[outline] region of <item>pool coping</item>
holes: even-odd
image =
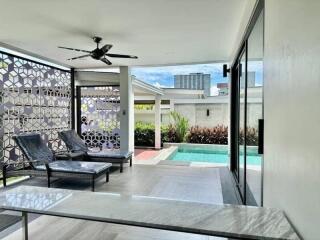
[[[161,153],[155,158],[161,159],[158,163],[159,165],[174,165],[179,166],[200,167],[224,167],[229,165],[226,163],[219,163],[199,162],[194,162],[186,160],[179,161],[171,160],[170,157],[178,151],[180,145],[186,146],[191,148],[196,146],[200,147],[199,146],[203,147],[205,145],[205,147],[211,147],[212,149],[212,145],[208,144],[198,144],[180,143],[164,143],[164,149],[160,152],[164,151]],[[186,162],[190,163],[188,165],[184,164]],[[227,145],[223,145],[224,149]],[[166,161],[172,161],[168,164],[169,162]]]
[[[204,144],[184,143],[164,143],[163,148],[164,153],[160,153],[157,157],[157,159],[159,159],[163,161],[161,164],[165,164],[165,161],[171,161],[175,161],[176,160],[171,160],[170,157],[177,152],[180,146],[187,149],[190,148],[200,148],[214,150],[219,150],[228,151],[228,155],[230,154],[229,151],[229,145],[217,144]],[[183,160],[180,161],[183,162],[190,162],[189,166],[196,167],[218,167],[229,166],[228,162],[226,163],[215,163],[195,161]],[[261,168],[255,165],[247,165],[248,169],[259,171],[261,171]],[[248,146],[250,152],[257,148],[256,146]],[[158,164],[160,164],[159,160]]]
[[[171,146],[169,147],[163,148],[158,155],[154,157],[154,159],[165,160],[169,160],[169,159],[172,155],[178,151],[178,146]]]

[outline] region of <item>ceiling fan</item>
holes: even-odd
[[[58,46],[58,48],[70,50],[87,53],[87,54],[76,57],[74,57],[66,60],[73,60],[87,57],[91,57],[96,60],[99,60],[107,64],[107,65],[111,65],[112,64],[106,57],[106,56],[110,57],[121,58],[129,58],[136,59],[139,57],[131,55],[115,54],[108,53],[108,52],[112,47],[114,45],[108,44],[104,45],[103,47],[99,48],[99,44],[102,40],[102,38],[97,36],[96,36],[92,38],[94,39],[93,40],[97,45],[97,47],[93,50],[91,51],[73,48]]]

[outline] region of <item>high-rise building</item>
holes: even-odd
[[[210,74],[198,73],[191,73],[187,75],[174,75],[174,88],[190,89],[199,90],[204,90],[204,95],[206,96],[210,96],[211,82],[211,76]]]

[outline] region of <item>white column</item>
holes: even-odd
[[[174,100],[172,99],[170,99],[170,112],[174,111]]]
[[[155,147],[156,149],[160,149],[161,147],[161,107],[160,109],[161,104],[161,100],[160,95],[156,95],[155,98]]]
[[[120,151],[134,151],[134,100],[132,84],[130,68],[126,66],[122,66],[124,67],[120,67]]]

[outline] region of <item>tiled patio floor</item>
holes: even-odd
[[[197,168],[170,166],[148,165],[135,165],[131,168],[126,166],[123,173],[120,173],[118,169],[114,169],[110,177],[110,183],[105,183],[104,177],[98,180],[96,186],[97,192],[108,192],[132,195],[138,195],[200,202],[205,203],[222,204],[224,201],[220,172],[220,168]],[[141,228],[94,222],[62,218],[43,216],[34,219],[35,216],[31,216],[29,225],[30,233],[30,239],[39,240],[44,239],[71,240],[96,240],[100,239],[113,240],[144,240],[148,239],[157,240],[214,240],[222,238],[211,237],[199,235]],[[80,190],[90,190],[90,182],[67,179],[54,182],[52,187]],[[0,239],[11,240],[16,240],[21,239],[20,223],[19,222],[6,231],[0,233]],[[25,185],[46,186],[46,180],[39,178],[33,178],[11,186],[9,188],[20,185]]]
[[[155,157],[159,154],[161,150],[147,149],[138,149],[136,148],[134,152],[134,156],[136,161],[146,161],[151,159]]]

